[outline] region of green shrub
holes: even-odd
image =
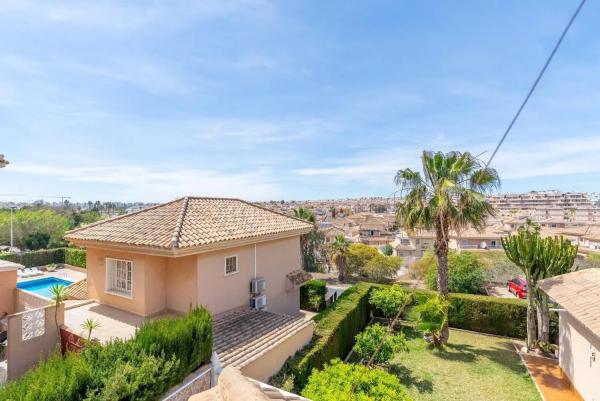
[[[411,294],[407,293],[401,286],[395,284],[390,286],[374,289],[371,293],[369,301],[372,307],[379,311],[389,320],[395,318],[410,302],[411,298]]]
[[[402,264],[402,258],[395,256],[386,256],[379,253],[367,262],[367,264],[361,269],[361,274],[365,277],[379,283],[388,282],[395,277]]]
[[[150,401],[159,399],[169,388],[178,383],[188,374],[202,364],[209,362],[212,351],[212,321],[208,312],[202,308],[196,308],[183,317],[150,322],[141,327],[132,340],[117,340],[105,345],[89,343],[82,353],[70,353],[64,358],[58,353],[28,372],[21,378],[0,389],[0,400],[29,401],[101,401],[124,400]]]
[[[386,256],[392,256],[394,251],[394,250],[391,244],[387,243],[389,244],[385,244],[382,249],[382,253]]]
[[[356,342],[353,348],[353,352],[357,355],[361,362],[366,362],[373,358],[373,362],[377,364],[384,364],[393,358],[394,354],[403,350],[407,350],[405,339],[403,333],[392,333],[386,336],[387,328],[379,323],[374,323],[356,336]]]
[[[79,248],[65,248],[64,253],[65,254],[64,259],[64,263],[74,266],[85,268],[86,266],[86,250]]]
[[[208,311],[202,308],[195,308],[187,314],[185,318],[165,319],[148,322],[138,330],[134,341],[140,345],[142,349],[150,350],[155,356],[163,355],[168,359],[175,357],[179,359],[180,364],[176,381],[180,381],[190,372],[202,364],[210,362],[213,341],[212,332],[212,320]]]
[[[336,358],[344,358],[353,347],[356,335],[363,330],[370,317],[369,294],[374,285],[366,283],[360,283],[348,289],[339,297],[337,301],[313,318],[316,322],[315,334],[311,342],[288,361],[272,382],[279,386],[290,378],[293,382],[293,387],[287,387],[298,392],[305,386],[312,370],[321,368],[327,363]]]
[[[457,253],[453,252],[448,255],[448,288],[450,292],[459,293],[480,294],[482,291],[482,287],[485,279],[485,275],[482,264],[470,253],[466,252]],[[427,271],[426,278],[427,287],[432,290],[437,290],[437,260],[434,258]]]
[[[517,338],[526,338],[526,321],[527,305],[525,300],[493,297],[489,296],[466,294],[458,294],[450,293],[447,298],[450,304],[449,317],[449,323],[451,327],[484,333]],[[551,340],[556,341],[558,333],[558,314],[552,314],[550,328]],[[418,296],[433,297],[437,292],[426,290],[411,290]],[[403,318],[410,320],[416,320],[414,308],[408,308]]]
[[[327,283],[323,280],[316,280],[312,279],[305,283],[300,289],[300,309],[318,311],[320,306],[325,300],[327,292]]]
[[[423,302],[415,307],[418,322],[417,329],[423,332],[427,336],[429,336],[433,345],[437,346],[441,344],[441,330],[446,326],[448,319],[449,302],[439,295],[436,295],[431,297],[424,297]]]
[[[377,369],[370,369],[362,365],[356,365],[344,363],[338,360],[334,360],[321,371],[314,371],[311,376],[307,385],[302,392],[303,396],[314,401],[409,401],[413,400],[399,381],[397,377],[383,370]]]

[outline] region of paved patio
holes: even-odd
[[[96,338],[104,343],[116,338],[125,339],[131,338],[135,333],[137,328],[141,326],[148,318],[136,315],[132,313],[120,310],[107,305],[102,305],[96,302],[90,302],[65,310],[65,325],[77,333],[87,336],[87,334],[81,326],[85,320],[90,318],[99,322],[100,326],[92,332],[92,337]],[[178,316],[173,313],[166,313],[154,316],[149,319],[157,319]]]
[[[569,380],[559,366],[558,361],[543,357],[521,354],[529,371],[536,384],[543,395],[545,401],[585,401],[580,396],[573,388]]]

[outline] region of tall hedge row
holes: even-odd
[[[516,338],[526,338],[527,334],[526,320],[527,304],[525,300],[506,298],[501,298],[479,295],[450,293],[448,297],[451,307],[449,313],[449,323],[450,327],[491,334]],[[551,317],[551,329],[550,338],[556,341],[558,332],[558,315],[554,313]],[[415,294],[421,294],[425,296],[431,296],[436,292],[424,290],[413,290]]]
[[[86,266],[86,252],[84,249],[74,248],[52,248],[33,251],[29,251],[18,253],[10,253],[0,254],[0,260],[5,260],[21,264],[27,267],[43,266],[52,263],[64,263],[85,268]]]
[[[335,358],[344,358],[350,351],[354,344],[354,337],[365,328],[370,317],[369,294],[374,285],[367,283],[360,283],[348,289],[330,306],[315,317],[316,324],[314,337],[310,344],[294,356],[284,367],[279,375],[293,377],[295,391],[300,391],[306,384],[313,368],[319,369]]]
[[[99,344],[89,344],[80,354],[70,353],[64,357],[58,352],[22,377],[0,388],[0,400],[15,401],[100,401],[126,400],[149,401],[159,399],[168,389],[182,381],[185,376],[201,365],[210,361],[213,341],[212,332],[212,322],[209,312],[202,308],[196,308],[183,317],[150,322],[141,327],[134,338],[126,341],[118,340],[104,346]]]

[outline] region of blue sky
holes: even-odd
[[[400,168],[417,166],[421,150],[467,150],[488,157],[577,4],[577,0],[526,1],[276,1],[260,0],[44,2],[0,1],[0,151],[12,164],[1,171],[0,199],[35,199],[43,195],[71,196],[73,200],[164,201],[184,194],[234,196],[252,200],[384,196],[394,191],[393,174]],[[546,189],[600,191],[600,49],[599,2],[588,2],[563,44],[540,86],[494,162],[503,180],[502,193]]]

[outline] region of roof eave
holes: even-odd
[[[196,246],[183,248],[159,247],[144,245],[139,245],[122,243],[105,241],[98,241],[64,237],[69,241],[78,246],[119,251],[124,251],[149,255],[172,257],[180,257],[209,252],[243,246],[261,242],[265,242],[297,236],[309,233],[313,227],[307,227],[301,229],[291,230],[283,232],[232,240],[218,242]]]

